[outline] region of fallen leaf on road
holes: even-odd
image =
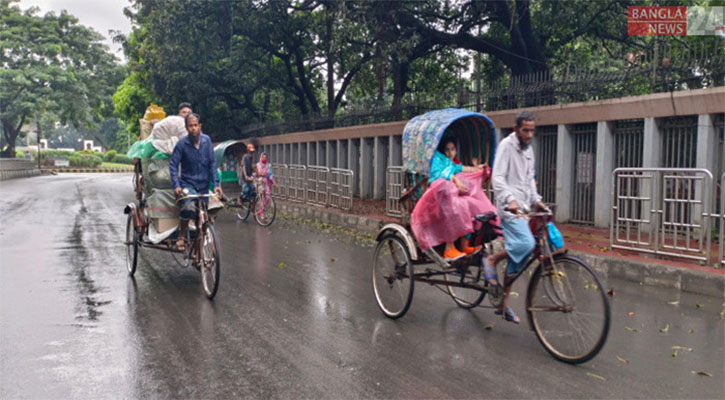
[[[701,308],[704,306],[701,304],[696,304],[696,308]]]
[[[667,304],[674,305],[679,305],[680,301],[678,300],[676,301],[667,302],[669,303]]]
[[[484,327],[486,328],[483,329],[488,330],[492,330],[494,326],[494,324],[490,324]]]
[[[613,288],[610,288],[607,292],[607,294],[611,297],[613,297],[615,293]]]
[[[659,331],[663,333],[665,333],[669,331],[670,324],[669,326],[669,324],[665,324],[667,325],[663,328],[660,328]]]
[[[510,293],[511,296],[517,297],[520,295],[516,292],[511,291],[513,292]]]
[[[708,373],[709,372],[697,371],[691,371],[693,375],[699,375],[703,376],[712,377],[712,374]]]
[[[679,346],[672,346],[673,351],[674,350],[683,351],[691,352],[694,350],[691,348]]]
[[[627,314],[631,317],[635,316],[634,315],[634,312],[630,312]]]
[[[587,375],[597,379],[599,379],[603,381],[605,381],[607,380],[603,377],[599,375],[591,373],[588,372]]]
[[[629,364],[629,361],[619,356],[616,356],[617,360],[618,360],[623,363],[625,364]]]
[[[335,262],[337,260],[335,258],[331,258],[330,260],[331,262]]]
[[[695,333],[695,330],[694,329],[690,329],[689,332],[690,334]]]
[[[279,266],[281,268],[283,268],[285,265],[285,263],[280,263]]]
[[[626,326],[625,325],[625,329],[632,332],[637,332],[639,331],[635,328],[630,327]]]

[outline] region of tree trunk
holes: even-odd
[[[406,92],[409,73],[410,62],[400,62],[395,56],[392,62],[393,72],[393,93],[392,110],[395,120],[403,120],[402,109],[402,100]]]

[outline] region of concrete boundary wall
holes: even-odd
[[[36,176],[41,174],[41,172],[32,161],[23,159],[9,159],[0,159],[0,180],[4,180],[27,177]]]
[[[593,225],[606,228],[609,222],[610,200],[606,194],[610,184],[608,180],[614,168],[613,157],[613,124],[617,121],[638,119],[644,121],[642,167],[662,167],[662,120],[668,117],[698,115],[697,166],[709,168],[714,176],[719,176],[725,171],[717,171],[718,133],[713,123],[717,115],[725,113],[725,87],[712,88],[611,99],[606,100],[529,108],[536,116],[537,126],[558,126],[558,137],[556,155],[556,189],[557,219],[566,223],[572,216],[572,181],[574,176],[569,161],[576,157],[571,128],[581,123],[597,123],[596,142],[595,194],[591,207],[594,211]],[[354,171],[354,196],[364,199],[384,199],[388,183],[385,171],[388,166],[402,165],[402,132],[407,121],[292,133],[259,138],[260,146],[279,150],[272,162],[288,161],[289,149],[299,149],[300,160],[303,164],[348,168]],[[484,113],[494,121],[500,140],[511,132],[515,117],[521,109]]]

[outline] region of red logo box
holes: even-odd
[[[687,6],[628,6],[628,35],[670,35],[683,36],[687,34]]]

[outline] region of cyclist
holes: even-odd
[[[484,259],[484,270],[487,281],[491,284],[498,285],[495,269],[495,265],[504,258],[508,257],[505,275],[505,286],[523,268],[528,257],[535,247],[535,241],[528,225],[524,219],[515,217],[520,209],[534,205],[539,209],[548,211],[546,205],[542,202],[535,183],[535,171],[534,152],[530,146],[535,132],[535,117],[530,111],[522,111],[517,115],[513,132],[501,141],[496,153],[492,176],[492,184],[505,242],[505,249]],[[520,319],[511,308],[506,306],[511,287],[505,293],[502,306],[496,313],[503,316],[506,321],[519,323]]]
[[[240,169],[243,172],[239,178],[239,183],[242,188],[241,197],[241,201],[246,201],[250,202],[256,198],[256,191],[254,183],[254,173],[253,169],[254,161],[254,156],[255,148],[251,143],[247,145],[247,153],[242,157]]]
[[[198,114],[191,113],[185,117],[185,124],[188,134],[180,139],[174,148],[170,160],[169,170],[175,195],[180,196],[183,190],[187,189],[190,194],[207,193],[212,181],[214,192],[221,197],[222,193],[217,173],[217,166],[212,143],[210,137],[202,133]],[[184,235],[190,219],[196,216],[197,211],[195,199],[187,199],[181,200],[179,237],[176,244],[178,250],[185,250],[184,241]],[[182,167],[180,177],[179,168],[180,163]],[[208,198],[204,198],[205,202],[208,206]]]

